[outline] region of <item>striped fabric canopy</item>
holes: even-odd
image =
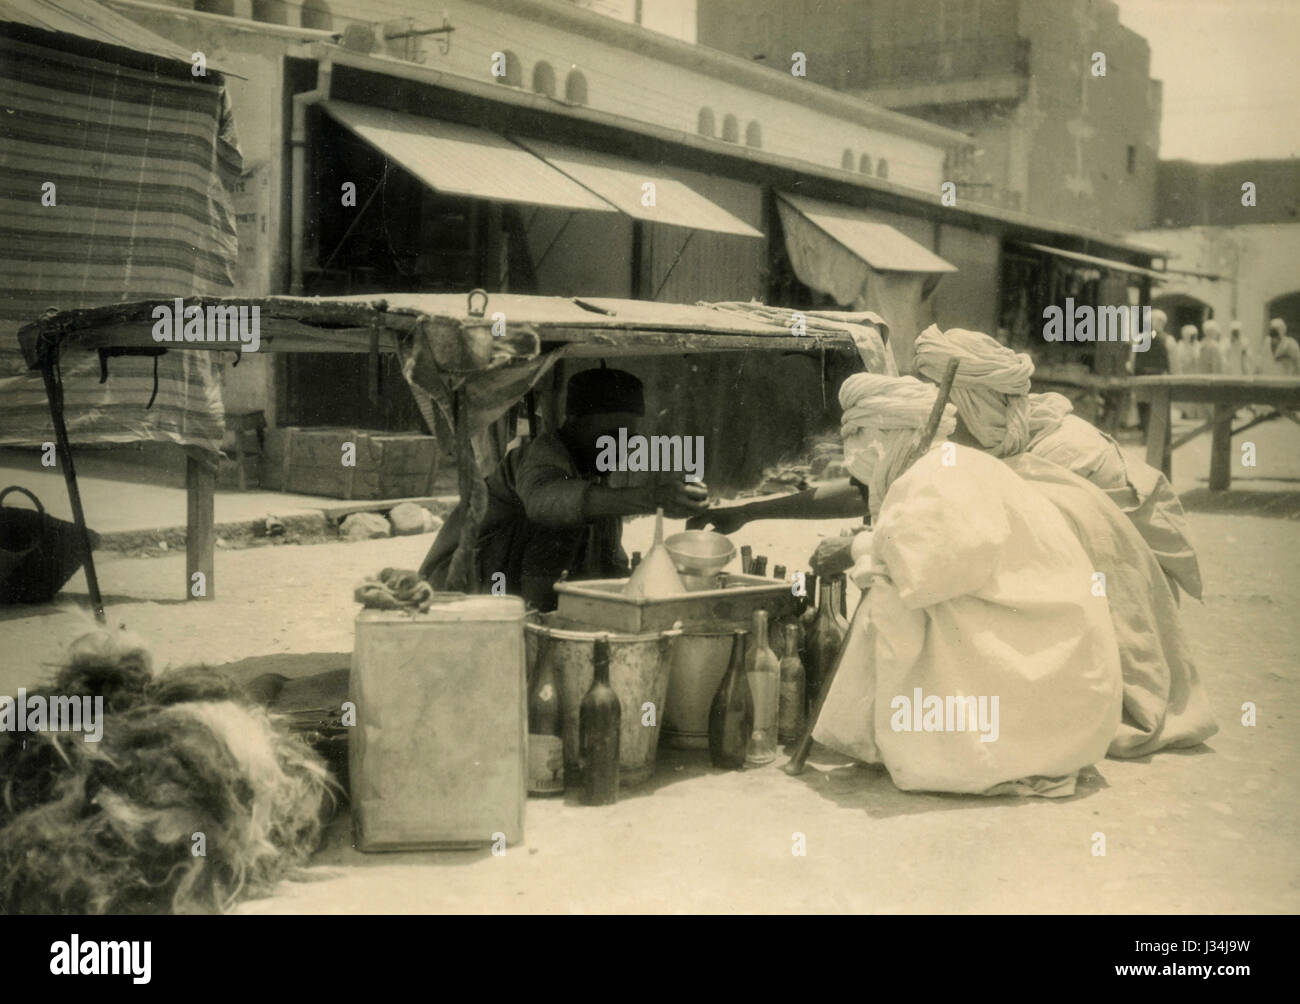
[[[74,45],[59,46],[62,35],[48,33],[49,46],[0,23],[0,445],[35,445],[54,438],[40,374],[26,370],[15,336],[18,328],[51,308],[68,309],[151,298],[169,304],[175,296],[231,293],[237,245],[230,193],[242,170],[229,104],[218,78],[191,78],[187,64],[148,70],[92,57]],[[224,430],[217,354],[172,351],[157,360],[158,396],[146,411],[154,384],[154,359],[133,357],[111,359],[109,381],[100,385],[98,357],[92,352],[71,349],[62,359],[66,417],[73,443],[156,440],[217,450]],[[42,204],[47,182],[54,185],[54,205]]]

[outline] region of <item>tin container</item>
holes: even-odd
[[[358,613],[349,691],[358,715],[348,743],[355,845],[363,851],[456,848],[490,845],[503,838],[509,847],[523,842],[526,789],[526,705],[523,601],[515,597],[466,596],[434,604],[426,613],[368,610]]]
[[[595,639],[603,634],[608,636],[610,649],[610,682],[620,701],[620,787],[632,787],[643,783],[653,775],[675,646],[681,631],[673,629],[636,635],[608,632],[574,623],[553,614],[535,615],[525,627],[529,676],[534,672],[540,636],[548,636],[546,659],[553,660],[563,711],[563,736],[566,787],[576,788],[580,781],[579,746],[579,706],[594,678],[593,659]]]

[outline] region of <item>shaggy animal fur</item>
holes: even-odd
[[[0,732],[0,912],[96,914],[227,911],[239,898],[263,894],[302,864],[316,848],[332,796],[325,766],[306,744],[248,699],[234,682],[202,666],[154,676],[144,647],[104,631],[76,642],[69,661],[44,694],[104,696],[103,737],[88,743],[76,732]],[[195,856],[196,834],[203,833],[206,855]]]

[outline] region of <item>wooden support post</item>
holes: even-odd
[[[1213,407],[1213,426],[1210,460],[1209,487],[1212,491],[1226,490],[1230,487],[1231,471],[1232,421],[1236,409],[1231,404],[1216,402]]]
[[[186,598],[191,599],[213,599],[215,594],[214,569],[215,534],[214,501],[217,472],[215,465],[187,449],[186,477],[187,493],[186,563]],[[194,577],[196,572],[202,573],[202,589],[198,592]]]
[[[1171,398],[1169,390],[1163,387],[1157,387],[1152,390],[1149,409],[1149,419],[1147,439],[1147,464],[1163,472],[1168,479],[1172,480],[1171,448]]]

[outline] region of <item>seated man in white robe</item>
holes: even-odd
[[[1123,720],[1108,750],[1112,757],[1140,757],[1162,749],[1195,746],[1218,731],[1181,623],[1171,581],[1139,529],[1132,510],[1124,514],[1114,503],[1120,488],[1100,489],[1125,482],[1125,460],[1114,442],[1069,412],[1069,402],[1059,395],[1026,395],[1032,363],[981,333],[954,329],[942,334],[933,326],[916,339],[917,370],[927,376],[943,371],[952,357],[962,361],[951,397],[959,412],[954,440],[973,444],[1003,458],[1020,476],[1033,483],[1059,507],[1090,559],[1096,580],[1094,587],[1109,606],[1120,655],[1125,695]]]
[[[906,463],[934,401],[936,388],[911,378],[860,374],[846,380],[840,391],[847,468],[867,488],[874,531],[865,531],[855,541],[854,581],[870,588],[845,640],[845,651],[813,736],[820,743],[867,763],[882,763],[901,790],[1064,796],[1073,793],[1078,770],[1102,759],[1120,723],[1122,692],[1117,646],[1105,599],[1092,595],[1093,566],[1063,515],[1052,501],[994,457],[942,440],[955,426],[955,411],[949,405],[932,449],[908,469]]]
[[[1028,451],[1058,464],[1102,488],[1135,525],[1171,580],[1199,601],[1203,593],[1199,565],[1187,533],[1186,518],[1178,497],[1163,474],[1141,461],[1125,457],[1116,441],[1071,412],[1073,406],[1060,394],[1029,394],[1034,367],[1027,354],[1014,352],[983,333],[955,328],[942,333],[934,324],[916,337],[914,367],[917,376],[937,383],[952,358],[962,362],[951,397],[959,412],[958,440],[1006,459]]]

